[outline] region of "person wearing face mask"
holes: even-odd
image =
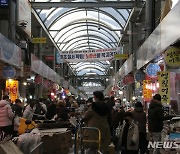
[[[87,127],[95,127],[99,129],[101,133],[100,148],[101,152],[104,154],[108,153],[108,145],[109,145],[111,141],[111,137],[110,130],[107,118],[110,111],[108,106],[104,101],[104,96],[102,92],[100,91],[97,91],[93,92],[93,102],[89,109],[85,112],[83,119]],[[88,131],[84,132],[84,136],[88,139],[86,140],[97,140],[98,138],[98,133],[94,131]],[[88,153],[88,154],[92,154],[96,153],[97,149],[97,144],[92,143],[91,145],[91,143],[87,145],[86,146],[90,147]]]
[[[125,112],[124,115],[124,120],[119,136],[119,146],[121,150],[121,154],[138,154],[138,150],[139,136],[139,132],[138,127],[133,120],[133,117],[131,112]]]

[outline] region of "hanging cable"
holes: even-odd
[[[100,30],[100,15],[99,11],[100,11],[98,6],[98,30]]]

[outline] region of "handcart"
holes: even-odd
[[[80,150],[81,154],[85,154],[86,152],[85,153],[86,149],[85,144],[90,143],[96,143],[98,145],[97,149],[97,153],[101,154],[100,149],[101,133],[99,129],[95,127],[80,127],[77,131],[75,135],[75,149],[74,153],[77,154],[78,154],[79,148],[77,147],[80,147]],[[83,133],[85,130],[90,131],[96,131],[98,134],[98,138],[94,140],[86,138],[84,138]],[[88,148],[90,148],[89,146]]]

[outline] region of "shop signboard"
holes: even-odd
[[[55,59],[56,60],[56,64],[60,64],[64,62],[63,61],[62,62],[60,54],[57,50],[56,52]]]
[[[167,49],[164,56],[164,60],[167,65],[172,68],[175,68],[180,67],[180,48],[174,47],[170,47],[172,48]]]
[[[146,68],[146,72],[148,76],[152,77],[156,77],[157,76],[157,72],[161,71],[160,66],[158,64],[154,63],[150,63]]]
[[[48,61],[54,61],[54,56],[52,55],[48,55],[50,56],[45,56],[45,60]]]
[[[149,80],[143,80],[143,100],[146,101],[150,101],[152,98],[152,89],[148,88],[147,89],[147,85],[148,85],[152,82]]]
[[[160,71],[162,72],[158,72],[159,89],[159,93],[161,96],[161,102],[166,104],[169,103],[170,103],[170,72],[166,71]]]
[[[6,93],[8,93],[12,102],[16,102],[15,101],[18,97],[18,81],[16,80],[15,80],[10,79],[6,80]]]
[[[145,78],[145,72],[144,74],[143,70],[139,70],[135,73],[134,77],[135,75],[135,80],[139,82],[142,82]]]
[[[36,38],[32,38],[32,43],[37,44],[42,43],[46,43],[47,41],[48,40],[44,37],[40,37],[42,38],[38,37]]]
[[[5,66],[2,71],[2,74],[4,78],[10,78],[11,79],[15,77],[16,75],[16,71],[14,67],[12,66]]]
[[[116,60],[122,60],[120,59],[125,60],[123,59],[128,59],[129,55],[127,54],[115,54],[114,57]]]
[[[7,7],[8,7],[9,3],[9,0],[0,0],[0,7],[4,7],[2,8]]]
[[[21,48],[20,48],[13,43],[8,39],[5,37],[0,33],[0,60],[1,60],[5,62],[14,66],[20,67],[21,65],[21,59],[22,61],[21,55],[22,53]]]

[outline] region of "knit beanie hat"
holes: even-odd
[[[137,102],[135,105],[135,107],[139,107],[142,108],[143,106],[141,102]]]
[[[155,94],[153,97],[153,99],[160,101],[161,101],[161,95],[159,94]]]

